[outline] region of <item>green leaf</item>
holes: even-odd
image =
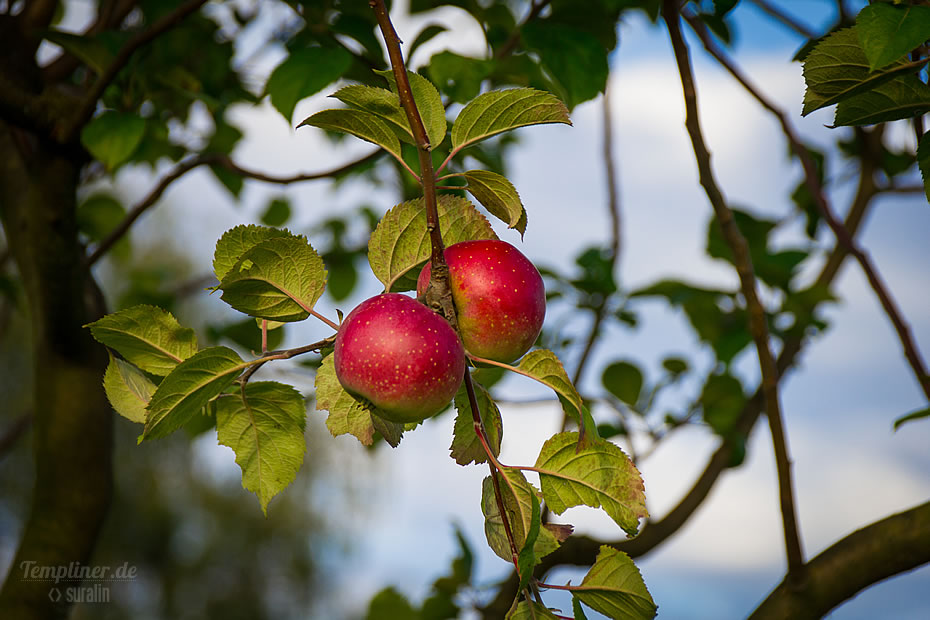
[[[336,91],[332,96],[353,108],[373,114],[385,121],[394,134],[401,140],[409,144],[414,144],[414,140],[405,111],[400,105],[397,95],[387,89],[358,84],[353,84]]]
[[[521,600],[505,617],[505,620],[556,620],[557,616],[547,608],[540,604],[534,601]]]
[[[742,385],[739,380],[729,374],[710,376],[704,386],[701,397],[701,402],[704,420],[718,435],[725,436],[729,434],[738,419],[746,401]]]
[[[523,548],[532,529],[533,523],[533,496],[538,500],[539,492],[532,484],[528,482],[519,470],[505,469],[505,476],[495,471],[494,475],[498,477],[505,511],[518,550]],[[487,477],[483,480],[481,505],[485,520],[485,533],[490,547],[500,557],[508,562],[512,561],[512,554],[495,495],[492,478]],[[560,542],[555,533],[548,528],[540,528],[533,547],[534,564],[539,562],[543,557],[558,548]]]
[[[530,352],[521,359],[516,371],[537,381],[554,390],[559,397],[566,412],[577,416],[576,421],[581,422],[584,408],[583,400],[569,378],[557,356],[551,351],[543,349],[538,349]],[[567,402],[571,407],[566,407]]]
[[[627,554],[603,544],[594,564],[579,586],[573,588],[572,593],[586,605],[611,618],[622,618],[626,620],[648,620],[656,616],[657,607],[647,589],[639,570]]]
[[[234,308],[252,316],[283,322],[298,321],[307,318],[314,305],[325,289],[326,273],[322,259],[303,237],[277,237],[263,241],[245,252],[233,268],[222,280],[219,286],[224,292],[221,298]]]
[[[618,446],[604,440],[598,440],[594,445],[577,450],[578,432],[562,432],[551,437],[543,446],[536,463],[544,499],[551,510],[558,515],[573,506],[586,505],[596,508],[601,507],[628,534],[633,535],[637,533],[639,519],[649,516],[645,504],[644,488],[641,476],[635,466]]]
[[[244,392],[219,398],[216,403],[216,424],[219,443],[232,448],[242,472],[242,486],[257,496],[266,515],[270,500],[293,481],[303,461],[306,444],[303,431],[305,422],[306,406],[303,396],[290,386],[274,382],[256,382],[247,384]]]
[[[674,376],[680,375],[688,370],[689,366],[685,359],[676,357],[668,357],[663,360],[662,365],[664,369]]]
[[[290,201],[286,198],[274,198],[268,205],[265,211],[261,216],[261,220],[263,224],[274,227],[281,226],[287,222],[291,215],[291,210]]]
[[[608,74],[607,49],[593,34],[571,26],[546,20],[532,20],[524,25],[521,30],[523,39],[529,49],[538,53],[544,67],[557,81],[562,87],[566,104],[570,110],[580,103],[594,98],[605,89]]]
[[[43,37],[52,43],[59,45],[84,63],[98,75],[102,74],[114,59],[114,55],[109,48],[102,40],[95,36],[81,35],[55,30],[49,30],[43,33]]]
[[[326,130],[348,133],[383,148],[399,160],[403,160],[400,141],[387,123],[378,116],[369,112],[351,109],[334,109],[320,111],[301,122],[297,127],[308,126],[313,126]]]
[[[915,76],[906,75],[897,77],[870,90],[839,102],[836,109],[834,126],[867,125],[914,117],[930,111],[930,87]]]
[[[913,420],[930,417],[930,408],[924,408],[926,409],[917,410],[907,414],[895,420],[893,430],[897,431],[900,426],[905,423]]]
[[[494,67],[494,61],[465,57],[461,56],[449,51],[444,51],[432,56],[427,71],[430,78],[442,92],[448,95],[454,102],[465,103],[477,96],[480,92],[482,82],[487,79]]]
[[[112,171],[121,164],[128,160],[141,142],[145,131],[146,123],[144,119],[135,114],[111,111],[107,111],[89,122],[83,129],[81,133],[81,142],[94,157],[103,163],[107,170]]]
[[[467,189],[491,214],[507,224],[509,228],[518,230],[522,237],[526,229],[527,219],[525,209],[518,194],[516,189],[508,179],[501,175],[490,171],[480,170],[471,170],[463,174],[468,183]]]
[[[224,233],[217,243],[214,254],[213,267],[217,280],[221,281],[232,269],[246,251],[266,240],[271,238],[293,236],[287,230],[251,225],[238,225]]]
[[[430,256],[431,246],[426,224],[426,215],[423,197],[394,206],[386,213],[372,234],[368,244],[368,257],[373,273],[388,291],[415,290],[418,269]],[[498,239],[485,217],[466,199],[450,195],[441,195],[438,199],[439,226],[446,246],[462,241],[481,239]]]
[[[147,406],[156,387],[140,369],[110,354],[109,363],[104,376],[103,384],[109,401],[116,412],[131,421],[144,424]]]
[[[365,446],[372,446],[374,439],[374,434],[377,429],[393,448],[399,443],[403,430],[403,425],[392,423],[377,415],[377,409],[370,403],[356,398],[344,390],[336,376],[333,356],[330,355],[323,359],[315,377],[316,399],[316,410],[328,412],[326,426],[334,437],[344,434],[352,434]],[[375,423],[376,419],[380,428],[376,428]]]
[[[318,92],[330,83],[341,77],[351,67],[352,55],[340,47],[313,47],[294,51],[271,73],[263,94],[270,95],[272,104],[290,123],[297,102]]]
[[[400,620],[408,618],[418,618],[417,612],[406,598],[406,597],[391,586],[382,590],[375,595],[370,602],[367,614],[364,620]]]
[[[182,362],[160,383],[148,406],[143,439],[153,439],[166,436],[182,426],[202,409],[211,400],[227,389],[250,364],[245,362],[232,350],[226,347],[212,347],[203,350]]]
[[[927,198],[930,202],[930,132],[926,132],[920,137],[916,155]]]
[[[635,407],[639,399],[643,384],[643,376],[638,367],[631,363],[624,361],[619,361],[610,364],[604,370],[602,376],[602,383],[607,391],[623,402]]]
[[[440,96],[434,85],[426,78],[414,72],[407,71],[408,80],[419,113],[432,148],[438,147],[443,141],[447,127],[447,121],[443,104]],[[374,71],[385,78],[388,82],[392,92],[397,96],[397,87],[395,77],[392,70]]]
[[[576,596],[572,597],[573,614],[574,620],[587,620],[587,618],[582,607],[581,602]]]
[[[805,95],[802,117],[818,109],[829,106],[863,91],[872,89],[889,80],[899,73],[917,69],[903,63],[896,63],[882,71],[872,72],[865,54],[860,46],[856,28],[847,28],[832,33],[820,41],[805,59],[803,65],[803,72],[807,88]]]
[[[153,306],[138,305],[107,315],[96,321],[87,325],[96,340],[120,353],[126,360],[146,372],[159,376],[166,376],[181,362],[197,352],[197,342],[193,329],[183,328],[169,312]]]
[[[471,409],[465,388],[464,382],[455,397],[454,404],[457,414],[455,419],[452,444],[450,448],[450,456],[460,465],[467,465],[473,462],[477,464],[483,463],[488,461],[487,455],[476,433]],[[473,380],[473,385],[481,419],[486,432],[491,450],[495,457],[499,455],[502,436],[502,419],[499,409],[485,388]]]
[[[856,29],[860,43],[869,62],[869,69],[874,71],[883,67],[900,58],[926,41],[930,36],[930,7],[897,5],[882,3],[873,3],[863,8],[856,18]]]
[[[530,88],[514,89],[490,92],[480,95],[467,104],[460,112],[453,125],[451,136],[453,149],[458,150],[495,135],[521,127],[537,124],[556,123],[571,124],[565,105],[554,96],[548,93]]]
[[[530,522],[523,545],[518,555],[518,570],[520,578],[518,587],[518,591],[522,591],[528,584],[533,575],[533,569],[538,561],[534,552],[534,547],[540,533],[541,526],[540,509],[540,504],[539,499],[535,492],[528,495],[531,502],[531,509]]]

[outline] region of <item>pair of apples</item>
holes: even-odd
[[[334,354],[335,370],[339,382],[350,393],[370,401],[391,421],[402,423],[418,422],[437,413],[446,407],[457,391],[465,373],[465,350],[476,356],[506,363],[521,357],[534,343],[541,329],[545,314],[545,292],[542,278],[532,263],[511,244],[497,240],[482,240],[457,243],[446,248],[444,255],[449,268],[451,293],[456,306],[461,340],[445,319],[411,297],[394,293],[382,294],[364,301],[345,318],[336,337]],[[423,294],[429,282],[431,270],[428,262],[418,277],[417,294]]]

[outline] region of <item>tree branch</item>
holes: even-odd
[[[686,110],[686,127],[690,136],[699,172],[700,181],[712,205],[725,239],[733,256],[749,315],[749,326],[758,353],[766,416],[769,421],[775,455],[788,568],[788,581],[803,583],[804,563],[794,504],[791,474],[791,465],[784,432],[778,392],[778,373],[771,349],[765,311],[757,295],[757,286],[747,242],[736,224],[733,214],[716,182],[710,160],[710,154],[705,145],[700,125],[696,94],[688,50],[680,29],[679,5],[677,0],[664,0],[663,16],[667,24],[682,84]]]
[[[814,163],[808,151],[800,142],[786,115],[749,82],[713,41],[704,24],[693,15],[685,14],[685,18],[701,39],[706,49],[761,105],[772,113],[779,121],[792,149],[801,161],[805,176],[805,183],[821,214],[830,227],[839,242],[856,258],[898,335],[906,358],[926,398],[930,401],[930,377],[920,352],[900,311],[870,258],[855,242],[849,232],[835,215],[826,198],[818,177]]]
[[[786,582],[782,582],[749,617],[757,620],[791,618],[799,620],[820,618],[832,609],[871,585],[890,577],[930,562],[930,501],[871,524],[845,537],[812,559],[807,566],[807,582],[801,590],[796,589]]]
[[[155,205],[166,189],[175,181],[192,170],[202,165],[217,165],[245,177],[274,184],[287,184],[336,177],[357,166],[379,158],[384,150],[379,149],[361,158],[330,170],[314,173],[302,173],[287,177],[276,177],[242,167],[232,161],[228,155],[219,153],[203,153],[181,162],[160,181],[142,201],[129,210],[125,218],[103,239],[86,259],[87,265],[93,265],[126,234],[137,219],[150,208]]]
[[[124,68],[133,54],[139,49],[169,30],[180,24],[187,16],[196,11],[204,4],[207,0],[187,0],[172,11],[154,22],[150,28],[135,35],[121,48],[113,61],[98,78],[85,96],[72,120],[64,125],[58,137],[63,144],[72,141],[80,129],[84,126],[94,113],[98,100],[106,88],[116,77],[120,70]]]

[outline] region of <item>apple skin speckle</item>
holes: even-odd
[[[361,303],[346,316],[336,336],[334,354],[335,371],[340,384],[350,393],[368,400],[383,412],[385,418],[398,423],[418,422],[443,410],[453,398],[464,376],[465,362],[463,346],[455,332],[444,319],[407,295],[391,293],[375,296]]]
[[[477,240],[453,244],[446,248],[444,255],[449,268],[452,294],[458,314],[459,327],[466,350],[474,355],[506,363],[517,359],[527,352],[537,339],[543,324],[546,308],[544,283],[537,269],[519,250],[509,243],[498,240]],[[424,294],[432,271],[428,262],[419,274],[417,286],[418,295]]]

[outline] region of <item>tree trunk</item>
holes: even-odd
[[[17,552],[0,594],[0,617],[21,620],[65,617],[69,609],[65,588],[81,584],[29,580],[29,568],[87,565],[110,501],[112,486],[111,456],[112,415],[101,384],[107,356],[83,327],[103,309],[90,310],[88,291],[97,290],[85,266],[77,233],[75,196],[82,154],[36,139],[33,135],[0,123],[0,211],[6,236],[24,286],[32,329],[32,357],[34,361],[33,442],[36,478],[30,511]],[[60,600],[55,601],[54,586],[61,592]]]

